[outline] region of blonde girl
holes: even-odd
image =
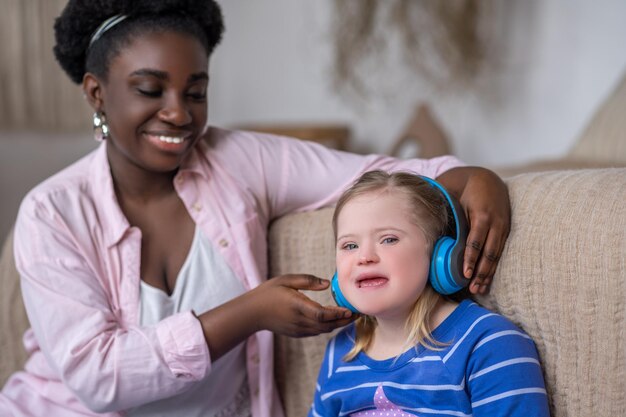
[[[329,341],[320,371],[314,401],[308,416],[372,416],[376,415],[419,416],[455,415],[460,416],[549,416],[544,380],[535,345],[525,333],[505,318],[486,310],[470,300],[457,303],[437,293],[428,282],[433,244],[448,231],[448,209],[442,193],[421,177],[407,172],[387,173],[380,171],[371,171],[364,174],[338,199],[333,220],[336,243],[337,278],[343,295],[362,315],[356,322],[345,328]]]

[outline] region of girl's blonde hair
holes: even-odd
[[[383,171],[376,170],[367,172],[354,182],[352,186],[342,194],[337,203],[333,216],[332,222],[335,240],[337,239],[337,220],[340,213],[346,204],[354,198],[374,192],[399,192],[406,196],[410,205],[413,209],[413,222],[422,232],[427,242],[429,253],[431,253],[435,242],[447,232],[449,211],[445,198],[440,191],[417,175],[406,172],[387,173]],[[407,320],[406,326],[409,331],[409,335],[406,342],[406,347],[420,344],[428,348],[437,348],[443,344],[433,339],[430,323],[431,314],[441,296],[428,283],[417,300]],[[356,338],[354,347],[345,355],[344,360],[348,361],[354,358],[360,352],[368,347],[372,341],[377,322],[374,317],[363,315],[355,322],[356,330]]]

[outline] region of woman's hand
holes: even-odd
[[[334,306],[323,306],[304,295],[300,290],[310,290],[321,291],[328,288],[329,281],[309,275],[283,275],[269,280],[236,298],[198,316],[210,351],[212,361],[214,361],[259,330],[267,330],[283,335],[295,337],[313,336],[321,333],[325,333],[348,324],[356,318],[348,309]]]
[[[483,168],[473,167],[462,167],[449,170],[437,178],[446,188],[456,196],[465,210],[470,228],[466,244],[463,269],[465,277],[472,279],[469,288],[471,293],[477,293],[484,294],[488,293],[501,254],[510,230],[510,221],[511,215],[508,189],[502,180],[493,172]]]
[[[323,306],[304,295],[298,290],[311,290],[318,291],[325,290],[329,287],[330,281],[310,275],[284,275],[268,280],[250,292],[250,296],[254,298],[252,302],[257,304],[257,313],[254,317],[257,321],[257,330],[269,330],[275,333],[295,337],[313,336],[322,333],[326,333],[350,323],[353,319],[350,310],[335,306]]]

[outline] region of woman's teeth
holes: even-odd
[[[184,141],[184,138],[180,137],[160,136],[158,136],[158,139],[163,142],[168,143],[180,144],[181,143]]]

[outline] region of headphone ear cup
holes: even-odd
[[[457,284],[451,273],[451,259],[454,246],[456,242],[453,238],[447,236],[439,239],[434,245],[429,274],[429,280],[434,289],[438,292],[445,295],[454,293],[463,288]]]
[[[359,313],[359,311],[352,305],[350,303],[344,296],[339,286],[338,275],[336,271],[331,280],[331,293],[335,301],[338,306],[346,308],[350,310],[354,313]]]
[[[448,236],[440,238],[434,245],[429,274],[429,280],[436,291],[444,295],[451,294],[460,290],[469,284],[470,280],[464,277],[463,269],[465,245],[467,240],[469,227],[467,219],[463,208],[458,201],[450,194],[446,190],[443,186],[436,181],[427,177],[422,177],[422,179],[440,191],[447,202],[450,209],[448,227],[454,231],[454,238]]]

